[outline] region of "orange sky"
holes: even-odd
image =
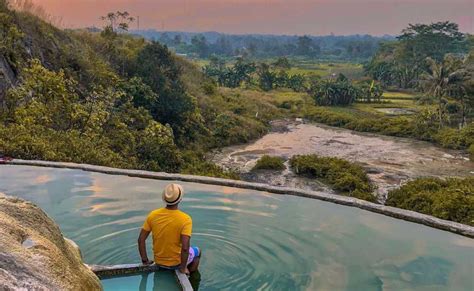
[[[459,23],[462,31],[474,33],[474,1],[470,0],[34,0],[48,10],[51,14],[62,17],[64,27],[79,27],[100,25],[99,17],[110,11],[125,10],[136,16],[140,15],[140,27],[170,30],[193,31],[215,31],[232,33],[308,34],[314,35],[367,33],[376,35],[389,34],[397,34],[409,23],[429,22],[445,20],[449,20]]]

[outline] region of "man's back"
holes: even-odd
[[[190,216],[178,209],[172,210],[165,208],[161,208],[150,212],[143,226],[144,231],[152,231],[154,259],[155,263],[165,266],[176,266],[180,264],[181,260],[181,235],[191,236],[192,230],[192,220]]]

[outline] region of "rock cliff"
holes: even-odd
[[[89,268],[83,264],[78,247],[71,241],[64,238],[58,226],[37,206],[24,200],[0,194],[0,290],[15,290],[19,289],[34,290],[101,290],[102,288],[99,280]]]

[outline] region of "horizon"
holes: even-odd
[[[100,16],[112,11],[128,11],[131,15],[141,19],[130,26],[131,30],[136,30],[139,24],[140,30],[154,29],[158,31],[201,33],[208,32],[242,35],[248,34],[271,35],[301,35],[324,36],[332,35],[343,36],[355,35],[388,36],[398,35],[410,23],[429,23],[441,21],[449,21],[457,23],[461,32],[474,34],[474,5],[468,0],[413,0],[409,1],[383,0],[297,0],[290,2],[282,0],[227,0],[223,1],[213,0],[143,0],[137,3],[132,0],[69,0],[67,7],[62,0],[33,0],[53,16],[62,19],[61,26],[68,28],[79,28],[101,26]],[[94,13],[90,13],[92,5]]]

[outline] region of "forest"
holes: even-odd
[[[200,33],[176,32],[164,32],[153,30],[132,30],[132,33],[140,35],[150,40],[154,40],[166,45],[171,49],[180,54],[185,54],[189,57],[206,58],[214,55],[223,58],[239,57],[261,59],[285,56],[309,58],[314,59],[364,61],[369,59],[377,50],[381,42],[393,39],[391,36],[377,37],[366,35],[338,36],[334,35],[324,36],[315,36],[305,35],[301,36],[269,35],[232,35],[214,32]]]

